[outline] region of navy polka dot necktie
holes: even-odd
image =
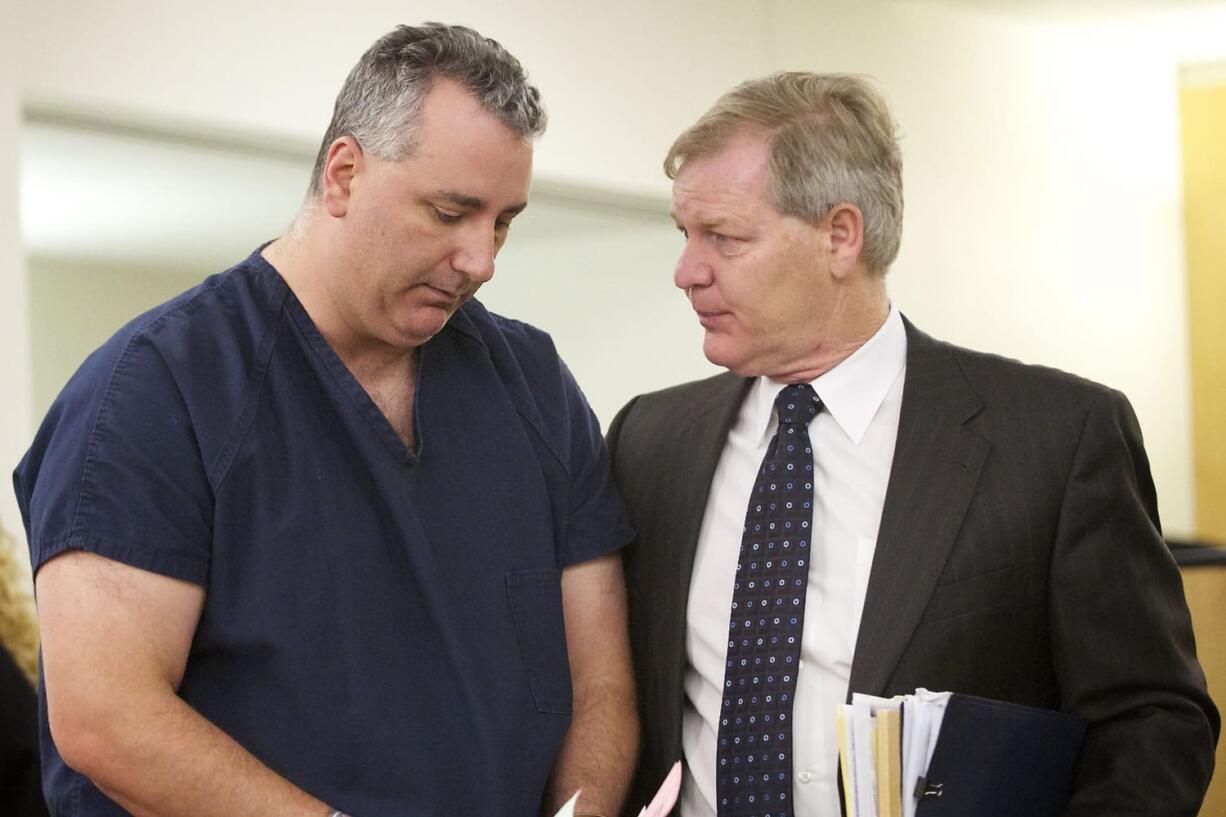
[[[792,817],[792,712],[800,652],[811,538],[814,460],[807,426],[823,406],[810,384],[786,386],[775,401],[779,424],[759,470],[749,501],[734,586],[717,752],[717,810],[719,817]]]

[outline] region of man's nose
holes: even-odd
[[[461,237],[460,244],[453,255],[452,267],[474,283],[483,284],[493,278],[497,243],[493,229],[475,223]]]
[[[692,287],[708,285],[711,281],[711,268],[694,241],[687,239],[685,246],[676,264],[674,272],[674,284],[680,289],[687,291]]]

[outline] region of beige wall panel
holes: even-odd
[[[1185,591],[1192,616],[1199,657],[1207,677],[1210,695],[1221,711],[1226,711],[1226,634],[1221,623],[1226,620],[1226,564],[1185,568],[1183,574]],[[1226,814],[1226,741],[1218,741],[1215,774],[1201,812],[1201,817],[1220,817]]]
[[[1226,81],[1219,84],[1188,86],[1181,91],[1181,102],[1187,256],[1189,330],[1192,367],[1193,422],[1197,515],[1196,532],[1201,539],[1226,546],[1226,320],[1222,319],[1226,308]]]

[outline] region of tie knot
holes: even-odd
[[[814,418],[821,409],[822,403],[810,384],[794,384],[784,388],[776,398],[775,405],[780,425],[801,423],[805,427]]]

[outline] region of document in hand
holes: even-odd
[[[679,760],[674,765],[649,805],[643,808],[640,812],[639,817],[666,817],[672,810],[678,798],[682,780],[681,764]],[[575,808],[580,792],[576,792],[568,802],[556,813],[554,817],[573,817]]]
[[[852,704],[840,707],[837,718],[846,815],[857,817],[1058,817],[1067,801],[1074,767],[1086,724],[1069,714],[948,692],[936,693],[921,689],[914,694],[887,699],[855,694]]]

